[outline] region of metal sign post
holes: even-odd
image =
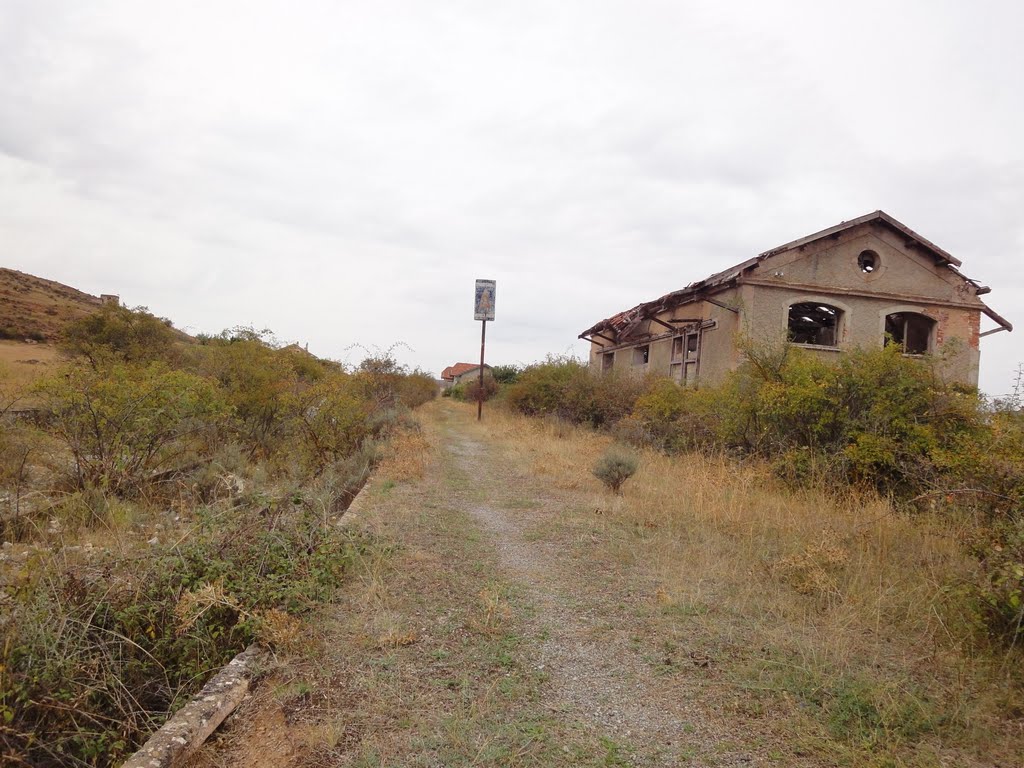
[[[482,417],[482,407],[484,396],[484,378],[486,323],[489,320],[493,321],[495,316],[496,281],[477,279],[475,287],[475,297],[474,320],[481,320],[481,340],[479,374],[477,399],[478,411],[478,422]]]

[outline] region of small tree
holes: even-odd
[[[491,372],[495,381],[499,384],[512,384],[516,382],[519,376],[522,371],[522,367],[512,364],[502,365],[493,366]]]
[[[613,445],[601,458],[592,471],[615,495],[621,493],[621,487],[628,479],[634,475],[639,466],[639,459],[636,454],[621,446]]]
[[[295,398],[296,411],[304,448],[313,469],[318,472],[333,462],[355,452],[369,433],[368,419],[372,410],[373,403],[366,398],[358,381],[351,375],[339,372],[324,377]]]
[[[72,322],[66,327],[61,345],[64,350],[72,355],[85,357],[93,367],[112,362],[142,362],[156,360],[171,360],[174,355],[175,332],[170,321],[153,315],[144,307],[129,308],[114,304],[106,304],[97,312]]]
[[[481,390],[479,377],[474,376],[464,384],[464,390],[463,399],[467,402],[477,402],[480,397]],[[499,386],[496,380],[489,372],[485,371],[483,378],[482,400],[487,401],[499,391]]]
[[[53,433],[68,446],[74,461],[76,484],[81,487],[100,486],[114,493],[124,493],[141,485],[154,470],[172,467],[183,460],[195,458],[202,447],[204,435],[215,429],[228,409],[216,387],[208,380],[154,363],[146,366],[113,365],[101,373],[87,366],[74,366],[39,383],[37,390],[51,419]]]
[[[437,397],[439,390],[439,386],[436,380],[428,373],[417,368],[402,378],[399,387],[399,399],[402,404],[410,408],[415,408]]]
[[[248,447],[251,456],[270,455],[278,446],[287,423],[286,416],[289,399],[299,388],[299,378],[289,357],[260,339],[249,336],[234,336],[229,340],[220,339],[203,351],[198,368],[218,382],[226,400],[233,410],[233,426],[242,442]]]

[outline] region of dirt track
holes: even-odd
[[[704,696],[710,685],[727,688],[707,654],[687,647],[685,635],[665,632],[655,584],[646,573],[642,550],[622,555],[630,535],[604,513],[617,502],[590,485],[583,491],[568,490],[523,460],[523,453],[473,421],[468,408],[440,401],[426,413],[425,433],[433,449],[422,478],[395,482],[386,463],[356,504],[355,523],[396,548],[391,554],[368,561],[339,604],[325,609],[318,645],[279,668],[195,761],[194,766],[415,765],[759,765],[779,760],[771,734],[748,732],[749,720],[722,716],[722,695]]]

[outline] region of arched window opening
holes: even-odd
[[[813,302],[804,302],[791,305],[788,318],[788,331],[790,341],[794,343],[836,347],[839,337],[839,322],[843,311],[830,305]]]
[[[899,345],[905,354],[925,354],[931,351],[931,345],[932,331],[935,321],[927,316],[912,312],[898,312],[886,316],[885,323],[885,345],[892,343]]]

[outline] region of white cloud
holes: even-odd
[[[5,264],[96,292],[117,292],[193,330],[215,331],[240,322],[272,327],[282,338],[308,341],[316,353],[343,358],[352,342],[385,347],[400,339],[416,349],[405,358],[432,370],[477,354],[479,329],[469,314],[474,277],[499,279],[498,319],[488,331],[492,360],[525,362],[575,347],[577,333],[603,316],[666,292],[780,243],[880,207],[963,259],[966,273],[992,284],[991,304],[1024,329],[1024,287],[1014,260],[1024,244],[1024,158],[1019,90],[1024,54],[1016,39],[1024,8],[1008,1],[970,8],[954,2],[867,3],[846,7],[800,0],[778,3],[524,2],[502,6],[465,2],[93,2],[0,0],[0,234]],[[1023,353],[1015,332],[983,340],[982,387],[1004,392]]]

